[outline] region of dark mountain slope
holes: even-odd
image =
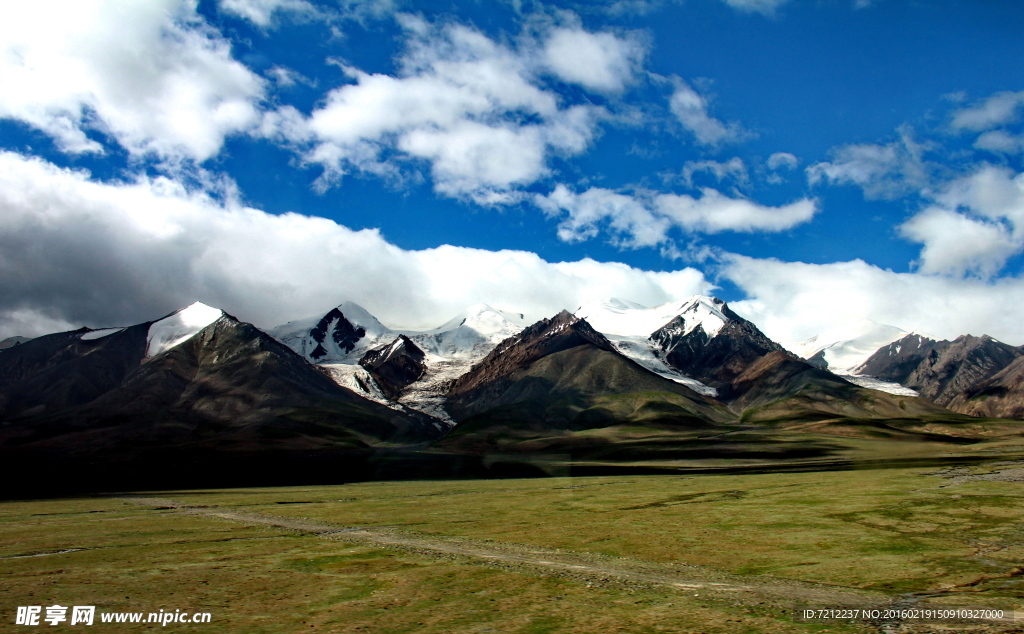
[[[30,338],[18,336],[14,336],[1,340],[0,341],[0,350],[1,350],[16,346],[31,340]]]
[[[150,321],[98,339],[81,339],[91,331],[87,329],[43,336],[4,350],[0,351],[0,420],[28,413],[39,414],[58,411],[90,402],[120,384],[128,374],[139,365],[145,354]]]
[[[144,361],[138,362],[114,386],[115,372],[104,385],[107,389],[85,404],[72,403],[61,394],[41,411],[23,411],[0,428],[0,454],[22,458],[31,455],[88,459],[144,460],[146,456],[181,457],[222,454],[269,455],[363,447],[382,442],[417,442],[433,439],[438,433],[429,418],[391,409],[367,400],[342,387],[292,351],[249,324],[224,315],[186,341]],[[82,362],[73,357],[59,364],[68,383],[74,383]],[[56,370],[37,359],[38,374],[49,375]],[[81,358],[101,354],[99,347]],[[114,353],[123,349],[108,343]]]

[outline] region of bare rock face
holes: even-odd
[[[310,335],[318,344],[311,354],[314,359],[319,359],[328,354],[323,344],[329,335],[339,348],[347,352],[351,352],[357,343],[366,333],[365,329],[349,322],[338,308],[334,308],[324,316],[318,324],[310,331]],[[333,321],[334,327],[330,328]]]
[[[1024,418],[1024,356],[1021,356],[993,376],[966,392],[955,397],[949,404],[949,408],[959,412],[975,416],[1010,418]]]
[[[563,310],[552,318],[542,320],[528,327],[518,334],[503,341],[469,371],[454,381],[448,391],[449,397],[457,398],[468,393],[481,386],[507,376],[519,369],[547,355],[588,343],[603,350],[614,351],[614,346],[601,334],[584,321]]]
[[[968,394],[976,392],[982,384],[1023,355],[1020,350],[987,336],[977,337],[966,334],[952,341],[936,341],[914,333],[880,349],[858,369],[859,373],[885,380],[896,382],[919,392],[921,396],[943,406],[963,402]]]
[[[368,370],[389,399],[395,400],[406,387],[422,377],[426,370],[425,353],[404,335],[400,335],[390,344],[367,352],[360,361],[360,365]]]

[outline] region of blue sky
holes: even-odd
[[[353,299],[393,326],[433,327],[471,303],[485,302],[537,318],[610,295],[652,305],[695,293],[718,294],[778,340],[801,340],[841,322],[868,319],[942,337],[987,333],[1014,344],[1024,343],[1024,326],[1014,311],[1024,298],[1024,125],[1024,7],[1015,2],[856,0],[623,0],[617,3],[500,1],[456,2],[249,0],[40,2],[16,8],[0,32],[0,335],[32,335],[84,325],[95,327],[151,319],[199,299],[266,328]]]

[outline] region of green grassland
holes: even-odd
[[[326,522],[339,526],[388,528],[405,535],[521,548],[543,548],[682,569],[691,566],[766,583],[811,582],[826,588],[858,589],[890,597],[932,592],[936,603],[1024,609],[1024,484],[997,474],[1022,465],[996,461],[949,470],[925,467],[782,473],[354,483],[334,486],[161,492],[153,495],[197,506],[194,511],[138,505],[113,496],[0,503],[0,631],[25,631],[12,623],[17,605],[96,605],[100,611],[153,611],[179,608],[213,613],[213,623],[168,625],[181,631],[296,632],[878,632],[878,624],[802,621],[793,616],[796,605],[782,600],[756,602],[654,585],[602,582],[367,542],[212,517],[205,513],[243,513]],[[163,628],[153,625],[104,626],[121,632]],[[954,631],[1021,631],[1010,628],[963,628]]]

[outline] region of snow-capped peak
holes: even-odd
[[[578,317],[583,318],[602,334],[609,335],[640,337],[647,337],[679,316],[684,320],[683,334],[689,333],[700,324],[711,338],[718,333],[724,325],[729,320],[722,311],[726,304],[721,300],[705,296],[695,295],[680,301],[673,301],[651,308],[636,303],[614,298],[581,306],[574,314]]]
[[[907,336],[908,332],[896,327],[878,323],[869,319],[860,319],[839,324],[818,335],[801,342],[794,342],[783,344],[787,349],[805,359],[812,359],[821,355],[829,370],[842,374],[857,374],[856,369],[879,349]]]
[[[685,300],[678,306],[677,315],[683,322],[681,334],[688,334],[700,326],[709,338],[714,338],[730,319],[724,312],[725,302],[719,299],[706,296],[695,295]]]
[[[435,356],[448,359],[457,358],[477,359],[485,355],[497,343],[520,332],[524,326],[524,318],[522,314],[498,310],[486,304],[477,304],[470,307],[441,326],[432,330],[416,334],[409,333],[410,338],[424,351]]]
[[[148,332],[146,358],[152,357],[186,341],[203,329],[224,315],[223,311],[206,305],[200,302],[195,303],[153,323],[150,327]]]
[[[512,313],[495,309],[488,304],[474,304],[441,326],[426,332],[430,334],[438,334],[455,330],[459,328],[468,328],[485,337],[493,333],[509,331],[509,324],[522,329],[525,319],[521,313]]]
[[[396,334],[358,304],[346,301],[333,308],[325,314],[288,322],[271,330],[271,335],[309,360],[318,363],[357,363],[364,353],[383,339],[391,339]]]
[[[366,332],[368,338],[375,338],[383,335],[392,333],[392,330],[385,326],[375,317],[360,305],[350,301],[346,301],[338,305],[336,308],[349,322],[355,326],[362,327]]]

